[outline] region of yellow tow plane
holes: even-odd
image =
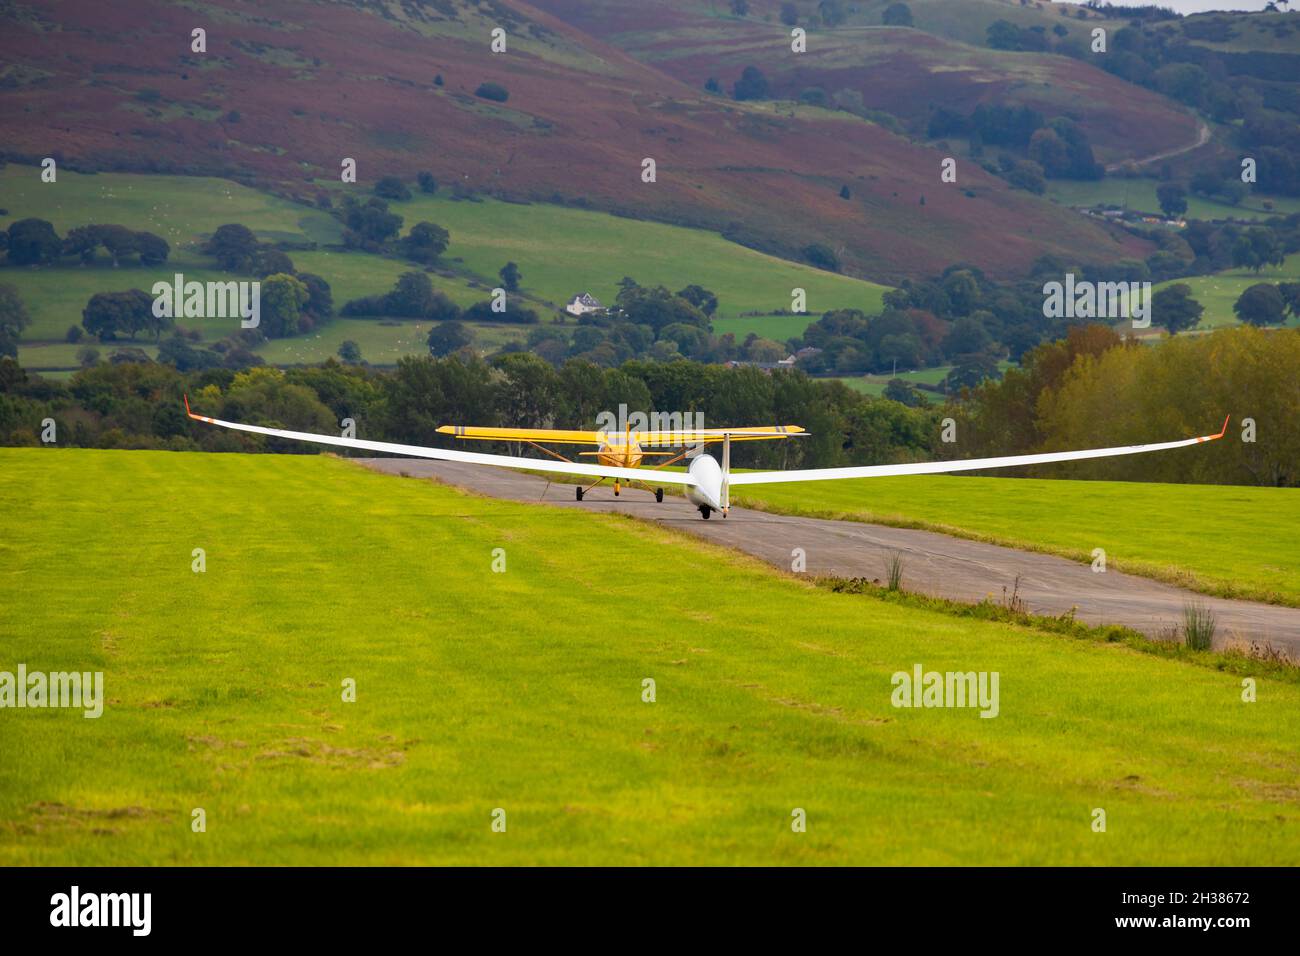
[[[562,461],[573,461],[546,447],[547,444],[596,445],[596,450],[578,452],[579,457],[594,456],[601,465],[617,468],[639,468],[646,457],[663,457],[667,460],[642,470],[649,474],[675,464],[709,443],[783,439],[804,436],[809,434],[799,425],[752,426],[728,428],[661,430],[637,430],[630,426],[624,431],[598,431],[442,425],[436,431],[459,439],[520,442]],[[629,479],[627,483],[653,493],[657,502],[663,502],[664,488],[653,488],[645,482]],[[582,501],[585,495],[607,479],[602,476],[588,486],[576,486],[576,500]],[[622,481],[616,477],[612,479],[615,497],[621,494]]]

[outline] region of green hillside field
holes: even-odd
[[[810,323],[820,318],[822,313],[806,313],[792,314],[750,315],[713,319],[713,330],[717,335],[734,334],[738,343],[743,342],[751,333],[778,342],[784,342],[793,337],[802,335]]]
[[[1300,527],[1300,492],[1296,489],[934,475],[808,483],[742,486],[732,490],[735,503],[786,513],[857,520],[897,526],[922,528],[1091,562],[1094,548],[1106,550],[1108,568],[1149,576],[1220,596],[1247,598],[1300,607],[1300,540],[1289,534],[1260,534],[1260,528]]]
[[[940,385],[954,366],[949,365],[923,369],[903,371],[895,375],[867,375],[837,378],[853,390],[875,397],[881,397],[890,380],[896,377],[909,384]],[[927,393],[929,400],[942,400],[942,397]]]
[[[23,217],[47,218],[62,236],[72,227],[93,223],[114,223],[160,235],[172,246],[168,263],[154,268],[130,261],[114,270],[101,249],[98,260],[85,268],[68,259],[58,266],[35,269],[0,266],[0,281],[16,286],[33,320],[20,343],[19,360],[36,371],[75,366],[78,345],[67,345],[63,338],[69,326],[80,324],[82,310],[93,293],[140,288],[148,292],[155,281],[168,280],[177,272],[201,282],[235,278],[217,269],[213,260],[199,251],[207,236],[223,223],[237,222],[248,226],[264,241],[339,243],[343,237],[338,222],[325,212],[221,179],[209,178],[105,173],[87,175],[61,170],[55,183],[42,183],[32,167],[9,165],[0,170],[0,205],[8,211],[0,219],[0,229]],[[386,291],[412,264],[380,256],[322,249],[289,253],[298,271],[319,273],[330,282],[336,307],[363,295]],[[259,350],[271,361],[280,361],[282,355],[306,356],[305,360],[320,361],[332,355],[342,339],[365,340],[371,354],[395,361],[398,355],[426,351],[423,340],[415,347],[391,327],[356,319],[358,327],[338,336],[332,324],[318,331],[333,349],[310,345],[315,336],[265,343]],[[487,292],[473,290],[465,280],[433,275],[433,284],[462,306],[487,298]],[[181,319],[181,325],[199,330],[206,342],[223,338],[239,327],[230,319]],[[147,339],[100,345],[88,336],[80,343],[99,348],[103,355],[124,343],[155,352]]]
[[[888,383],[895,377],[912,386],[921,385],[940,386],[955,366],[945,365],[919,369],[900,371],[896,374],[871,374],[849,377],[841,377],[837,379],[856,391],[876,397],[881,397]],[[999,360],[998,365],[999,370],[1004,373],[1013,366],[1008,360]],[[943,401],[943,395],[927,392],[926,396],[929,401]]]
[[[1300,815],[1295,800],[1300,685],[1283,669],[1261,669],[1257,703],[1242,702],[1241,677],[1209,655],[1159,655],[815,587],[736,554],[624,517],[482,499],[426,482],[385,476],[330,457],[33,449],[0,449],[0,670],[102,670],[106,704],[98,720],[64,708],[0,712],[0,864],[866,864],[1293,865],[1300,860]],[[893,708],[891,674],[923,668],[999,673],[999,715],[983,720],[974,709]],[[807,832],[792,832],[794,810],[807,813]],[[192,831],[193,810],[206,812],[206,832]],[[206,571],[193,572],[194,548],[205,549]],[[1106,832],[1093,832],[1095,809],[1106,811]],[[506,813],[506,832],[491,830],[495,810]],[[345,681],[355,680],[356,701],[343,701]],[[643,700],[644,680],[655,680],[654,702]]]
[[[1046,196],[1064,205],[1079,207],[1112,206],[1161,215],[1156,193],[1159,182],[1153,178],[1138,178],[1108,177],[1097,181],[1050,180]],[[1187,196],[1187,218],[1205,220],[1259,220],[1300,212],[1300,199],[1251,193],[1237,206],[1193,194]],[[1271,210],[1263,205],[1265,201],[1272,203]]]
[[[1300,281],[1300,254],[1293,254],[1279,267],[1267,267],[1256,273],[1243,269],[1235,269],[1209,275],[1177,279],[1154,286],[1153,292],[1176,283],[1184,283],[1192,288],[1192,297],[1205,307],[1198,329],[1209,329],[1240,324],[1232,307],[1247,288],[1260,282],[1275,283]],[[1287,319],[1286,326],[1300,325],[1300,320],[1293,316]]]
[[[887,287],[777,258],[734,244],[714,233],[547,204],[524,205],[491,200],[475,202],[417,195],[409,202],[392,202],[391,209],[404,215],[407,227],[425,219],[450,230],[451,242],[445,256],[460,260],[476,274],[495,283],[498,269],[513,260],[521,269],[523,290],[561,306],[578,292],[590,292],[606,304],[611,304],[624,275],[643,285],[666,285],[674,291],[695,282],[717,293],[719,318],[736,318],[741,312],[791,309],[792,289],[803,288],[807,295],[807,311],[814,316],[835,308],[859,308],[869,314],[878,312]]]
[[[58,266],[35,269],[0,265],[0,281],[16,286],[33,319],[20,344],[20,362],[35,370],[73,367],[77,348],[64,345],[68,327],[80,324],[82,310],[93,293],[150,287],[178,271],[197,281],[229,280],[200,249],[207,235],[224,223],[239,222],[254,230],[262,241],[317,242],[320,249],[289,252],[297,270],[322,275],[331,285],[336,308],[352,299],[389,290],[400,274],[418,267],[401,259],[342,250],[340,224],[325,211],[220,179],[107,173],[83,175],[63,170],[54,184],[42,183],[34,167],[11,165],[0,168],[0,228],[25,217],[47,218],[61,235],[76,225],[115,223],[161,235],[173,247],[168,263],[156,268],[129,262],[114,270],[105,255],[85,268],[68,259]],[[405,218],[404,230],[425,219],[448,228],[452,237],[443,265],[457,276],[431,275],[433,285],[462,307],[487,299],[506,260],[520,265],[527,305],[544,310],[546,301],[560,306],[578,291],[590,291],[609,304],[623,275],[645,284],[667,284],[674,290],[696,281],[719,294],[719,319],[743,312],[790,307],[792,288],[805,288],[809,314],[850,306],[878,312],[885,287],[764,255],[707,232],[555,206],[454,200],[422,196],[391,206]],[[377,323],[340,332],[338,319],[310,336],[263,344],[258,350],[270,362],[324,361],[345,337],[360,342],[366,360],[388,365],[404,354],[426,354],[425,341]],[[223,338],[237,327],[230,319],[181,320],[209,341]],[[520,335],[519,329],[486,330],[479,342],[490,345]]]

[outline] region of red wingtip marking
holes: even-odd
[[[1225,419],[1224,423],[1223,428],[1216,438],[1222,438],[1226,433],[1230,418],[1230,413]]]
[[[196,415],[190,409],[187,395],[183,395],[183,399],[187,416],[192,419],[202,421],[208,423],[212,423],[213,420],[209,417]]]

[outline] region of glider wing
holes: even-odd
[[[691,485],[696,484],[688,473],[618,467],[479,453],[349,438],[265,427],[224,421],[192,413],[186,397],[185,407],[188,418],[227,429],[319,444],[359,449],[390,454],[570,475],[615,478],[625,480],[644,480],[652,474],[656,483]]]
[[[1159,443],[1084,450],[965,460],[805,470],[732,473],[729,477],[730,486],[753,484],[793,482],[945,473],[1089,459],[1145,453],[1190,446],[1222,438],[1226,432],[1228,421],[1226,417],[1223,429],[1217,434]]]

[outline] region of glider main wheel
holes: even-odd
[[[614,490],[614,494],[616,497],[621,495],[620,494],[620,489],[616,487]]]
[[[576,490],[576,500],[580,502],[584,500],[584,491],[581,486],[577,486],[575,490]]]
[[[655,498],[657,503],[662,503],[664,496],[664,491],[661,487],[655,490]]]
[[[703,519],[707,520],[710,518],[713,509],[706,505],[700,505],[699,510]]]

